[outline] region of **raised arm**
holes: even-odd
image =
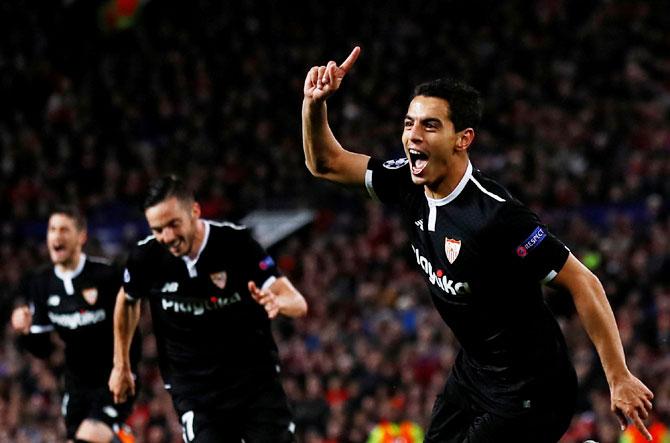
[[[328,122],[326,99],[338,90],[344,77],[349,71],[360,54],[360,47],[355,47],[347,59],[339,67],[334,61],[330,61],[326,66],[315,66],[311,68],[306,77],[304,87],[304,98],[302,108],[302,126],[303,144],[306,166],[314,176],[345,184],[364,184],[366,170],[369,156],[352,152],[344,149],[334,136]]]
[[[564,287],[570,292],[582,323],[595,346],[602,364],[609,385],[611,396],[611,409],[617,416],[623,429],[628,418],[651,441],[651,435],[643,423],[652,407],[653,393],[638,379],[626,367],[624,352],[615,319],[604,290],[598,278],[571,254],[568,260],[553,282]]]
[[[132,339],[140,319],[141,307],[139,301],[131,301],[126,298],[124,289],[122,287],[117,296],[114,314],[114,347],[113,366],[108,385],[113,397],[115,403],[120,403],[126,401],[128,395],[135,396],[135,382],[131,367],[130,350]]]

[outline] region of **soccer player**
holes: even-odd
[[[270,320],[280,314],[290,317],[306,315],[307,307],[305,299],[278,269],[274,261],[252,237],[248,229],[228,222],[218,223],[200,218],[200,207],[181,179],[169,176],[159,179],[151,185],[144,204],[144,213],[153,235],[141,241],[130,253],[124,277],[124,287],[117,300],[114,368],[108,384],[118,402],[125,400],[127,394],[135,391],[128,360],[128,345],[140,315],[138,299],[148,298],[157,340],[161,373],[181,422],[185,442],[294,442],[295,427],[279,377],[278,351],[271,332]]]
[[[405,157],[386,162],[343,149],[328,125],[326,101],[339,87],[361,51],[357,46],[341,66],[332,61],[325,66],[312,66],[305,79],[302,112],[304,155],[311,174],[340,183],[364,186],[372,198],[400,207],[411,240],[412,254],[425,278],[434,305],[461,343],[461,349],[442,394],[437,398],[425,442],[557,442],[567,428],[573,413],[576,393],[576,378],[560,328],[542,298],[541,284],[551,283],[565,288],[571,295],[579,315],[599,355],[611,390],[611,407],[623,426],[628,418],[649,438],[644,422],[651,407],[652,392],[628,370],[613,314],[599,280],[581,264],[530,210],[472,165],[468,155],[482,113],[479,92],[460,82],[444,79],[418,85],[406,113],[402,135]]]
[[[24,279],[19,296],[28,303],[15,308],[11,317],[12,328],[19,334],[19,342],[37,357],[47,358],[53,350],[51,331],[55,331],[65,345],[65,367],[62,409],[69,441],[103,443],[133,441],[124,422],[132,410],[133,397],[120,404],[115,404],[106,384],[112,368],[113,346],[113,317],[116,297],[122,284],[122,273],[103,259],[88,256],[81,251],[87,239],[86,219],[76,208],[63,206],[52,211],[48,220],[47,245],[52,265],[41,269]],[[139,339],[132,345],[132,371],[139,359]]]

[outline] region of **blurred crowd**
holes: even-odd
[[[317,2],[242,1],[141,2],[129,26],[122,29],[104,21],[100,2],[77,0],[43,2],[1,1],[0,98],[0,320],[0,441],[24,443],[62,441],[58,382],[64,357],[60,351],[44,362],[18,350],[7,325],[14,289],[24,272],[48,260],[44,243],[48,207],[56,201],[75,201],[89,214],[89,252],[124,262],[124,251],[146,231],[138,204],[150,179],[172,171],[184,176],[202,203],[204,217],[237,220],[253,209],[315,208],[318,215],[313,224],[273,247],[271,253],[307,299],[311,310],[305,319],[275,321],[286,390],[294,406],[300,440],[309,443],[365,442],[376,423],[411,420],[425,429],[434,402],[458,350],[458,343],[433,309],[421,277],[415,271],[398,215],[348,190],[313,179],[305,169],[301,145],[300,112],[304,76],[311,65],[343,60],[355,44],[363,47],[361,58],[329,105],[334,131],[350,149],[385,158],[401,157],[401,123],[414,83],[446,75],[464,78],[483,93],[486,114],[471,152],[473,164],[507,186],[516,197],[528,204],[603,282],[617,319],[630,369],[655,391],[654,420],[670,424],[670,35],[670,10],[663,2],[630,0],[464,2],[431,0],[423,2],[344,2],[332,6]],[[621,433],[609,407],[608,387],[595,353],[566,294],[548,288],[546,295],[564,330],[581,383],[578,410],[563,442],[617,442]],[[181,441],[181,432],[158,372],[149,315],[143,317],[140,328],[146,331],[140,395],[131,421],[140,442],[168,443]]]

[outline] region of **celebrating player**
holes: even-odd
[[[221,223],[200,219],[200,206],[181,180],[175,177],[165,177],[152,184],[144,205],[146,218],[153,235],[140,242],[130,255],[124,277],[124,287],[117,300],[114,368],[108,384],[118,402],[135,391],[128,360],[128,346],[140,314],[138,300],[148,297],[158,345],[161,372],[182,423],[184,442],[289,442],[295,440],[292,416],[280,381],[277,348],[271,333],[270,320],[280,314],[291,317],[303,316],[308,309],[305,300],[286,277],[281,275],[274,261],[252,237],[246,228],[226,222]]]
[[[542,298],[541,285],[549,283],[563,287],[571,294],[578,313],[599,355],[611,390],[611,407],[623,425],[629,420],[650,439],[644,422],[651,408],[652,392],[628,370],[613,314],[599,280],[541,223],[538,217],[501,186],[476,169],[467,157],[482,113],[479,93],[467,84],[445,78],[417,86],[405,116],[402,137],[405,157],[387,162],[343,149],[328,124],[326,101],[338,88],[360,54],[358,46],[340,66],[333,62],[311,68],[305,79],[302,112],[304,155],[312,175],[345,184],[364,185],[372,198],[397,206],[403,214],[411,240],[412,254],[424,276],[436,309],[458,338],[462,347],[442,394],[436,401],[425,442],[557,442],[566,430],[573,413],[576,394],[576,378],[560,328]]]
[[[116,297],[122,283],[121,272],[102,259],[87,256],[81,250],[87,239],[86,220],[75,207],[60,207],[52,211],[48,221],[47,246],[53,266],[46,267],[24,279],[20,296],[27,304],[19,306],[12,312],[11,323],[14,330],[20,334],[20,343],[33,354],[42,358],[48,357],[53,349],[50,332],[55,330],[65,345],[65,370],[62,409],[66,424],[67,438],[71,441],[104,443],[133,441],[124,422],[132,409],[133,397],[128,397],[122,404],[115,404],[107,387],[107,381],[112,368],[113,344],[113,316]],[[134,372],[139,356],[139,340],[134,340],[129,367]]]

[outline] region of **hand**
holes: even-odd
[[[253,281],[248,281],[248,287],[249,291],[255,301],[265,308],[269,318],[272,319],[276,317],[279,313],[280,309],[279,303],[279,299],[275,293],[270,290],[264,290],[259,289]]]
[[[114,403],[122,403],[126,401],[129,395],[134,397],[135,393],[135,378],[130,369],[130,367],[122,367],[115,365],[111,372],[108,384],[109,389],[112,394]]]
[[[306,77],[304,87],[304,94],[305,98],[316,101],[324,101],[338,89],[344,77],[349,71],[357,59],[360,53],[360,47],[356,46],[346,60],[339,66],[333,61],[328,62],[327,66],[315,66],[311,68]]]
[[[642,421],[647,419],[652,408],[653,393],[636,377],[630,373],[620,381],[612,384],[611,389],[611,409],[617,417],[621,425],[623,431],[626,426],[629,419],[650,442],[653,438]]]
[[[15,308],[11,316],[11,324],[14,331],[25,335],[29,334],[32,323],[32,314],[28,306],[20,306]]]

